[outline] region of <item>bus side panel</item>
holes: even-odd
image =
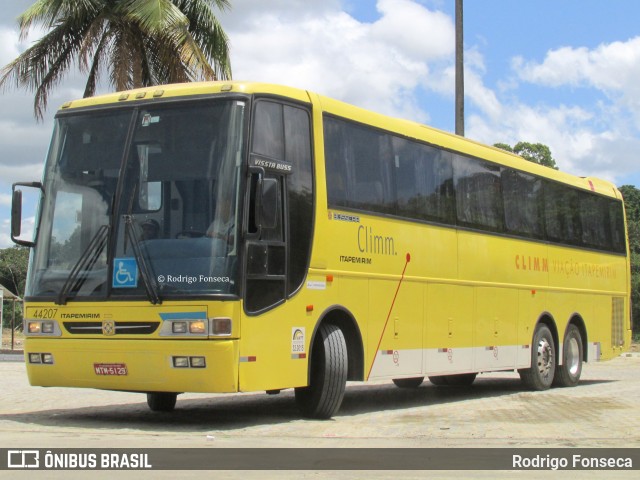
[[[474,306],[474,294],[473,287],[447,284],[430,284],[426,287],[425,306],[426,315],[424,344],[425,348],[425,364],[424,371],[431,375],[462,373],[470,372],[473,368],[473,332],[469,325],[470,320],[473,316]]]
[[[517,360],[517,368],[529,368],[531,365],[531,345],[536,324],[539,319],[546,311],[548,304],[547,297],[548,293],[535,288],[519,290],[519,310],[517,332],[517,343],[518,347]]]
[[[422,375],[423,355],[423,295],[424,289],[420,283],[405,281],[399,286],[399,280],[371,280],[369,295],[371,310],[369,325],[368,350],[376,353],[375,361],[370,378],[396,378],[402,376],[418,376]]]
[[[242,334],[239,362],[239,379],[240,391],[273,390],[307,385],[309,345],[317,317],[316,312],[307,312],[299,296],[265,313],[255,316],[243,315],[241,324]],[[304,351],[299,351],[299,346],[302,341],[304,345]]]
[[[474,317],[474,339],[475,363],[474,369],[478,371],[493,370],[516,367],[518,350],[517,339],[518,299],[517,290],[506,288],[485,288],[479,287],[475,289],[476,297],[476,309]]]
[[[588,362],[609,359],[621,354],[622,350],[613,346],[612,323],[612,296],[604,295],[599,295],[590,300],[593,305],[591,316],[584,318],[586,326],[588,338]]]

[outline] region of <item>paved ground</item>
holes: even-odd
[[[176,411],[170,415],[149,412],[142,394],[88,390],[29,387],[22,362],[0,361],[0,448],[121,447],[125,448],[156,447],[413,447],[640,447],[640,354],[629,354],[611,361],[584,366],[581,384],[574,388],[535,392],[523,392],[517,373],[482,374],[471,388],[438,388],[427,382],[417,390],[401,390],[390,384],[349,384],[341,412],[331,421],[300,420],[291,391],[269,397],[262,393],[230,395],[186,394],[179,397]],[[335,474],[328,472],[227,472],[223,478],[387,478],[391,472],[339,472]],[[581,472],[580,477],[603,478],[634,478],[627,472]],[[476,478],[509,478],[515,474],[507,472],[476,472]],[[465,472],[437,472],[429,478],[469,477]],[[63,479],[82,472],[40,472]],[[175,478],[175,472],[154,472],[148,478]],[[420,472],[407,472],[401,478],[424,478]],[[532,472],[530,478],[543,478],[555,472]],[[96,478],[113,478],[109,472],[92,472]],[[201,477],[203,473],[191,472],[190,477]],[[135,473],[136,479],[152,472]]]

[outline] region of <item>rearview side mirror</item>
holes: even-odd
[[[33,247],[35,244],[35,232],[34,232],[31,240],[28,240],[19,238],[23,231],[23,192],[15,187],[20,186],[39,190],[36,192],[32,190],[31,195],[37,195],[38,198],[34,200],[39,200],[43,192],[43,185],[39,182],[32,182],[24,183],[21,182],[13,184],[11,215],[11,240],[16,244],[29,247]]]

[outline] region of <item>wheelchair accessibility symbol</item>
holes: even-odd
[[[138,274],[136,260],[133,258],[115,258],[114,263],[112,287],[115,288],[133,288],[137,287],[137,280]]]

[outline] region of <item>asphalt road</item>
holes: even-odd
[[[174,413],[153,413],[148,410],[144,394],[74,389],[30,387],[28,383],[23,363],[16,361],[0,361],[0,448],[118,448],[333,447],[467,447],[530,447],[535,448],[640,447],[640,354],[630,354],[607,362],[584,365],[581,383],[577,387],[539,392],[524,391],[516,373],[481,374],[471,388],[434,387],[427,380],[419,389],[402,390],[389,383],[349,384],[342,409],[331,421],[316,421],[300,419],[291,390],[274,396],[259,393],[227,395],[189,394],[180,395]],[[385,478],[397,475],[386,472],[307,472],[228,472],[215,478]],[[579,472],[585,478],[636,478],[637,472],[588,472]],[[0,477],[15,478],[22,474],[46,473],[46,478],[66,478],[83,472],[0,472]],[[176,478],[175,472],[119,472],[118,477]],[[478,472],[472,474],[477,478],[512,478],[514,472]],[[436,472],[428,478],[469,478],[469,472]],[[559,472],[517,472],[534,479],[555,476]],[[425,478],[424,472],[405,472],[400,478]],[[92,472],[92,478],[113,478],[114,472]],[[201,477],[203,472],[187,472],[190,478]]]

